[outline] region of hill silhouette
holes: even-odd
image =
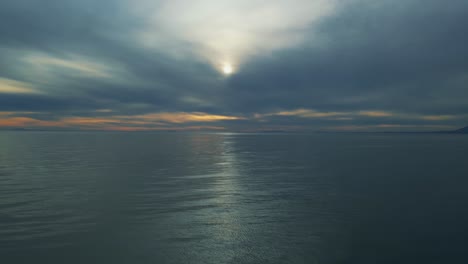
[[[455,131],[453,132],[458,133],[462,133],[466,134],[464,133],[468,134],[468,126],[463,128],[462,128]]]

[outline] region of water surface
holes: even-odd
[[[153,133],[21,132],[0,132],[0,257],[3,263],[310,263],[364,264],[381,263],[468,263],[468,136],[459,135],[357,134],[251,134]]]

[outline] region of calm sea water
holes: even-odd
[[[38,132],[0,132],[0,263],[6,263],[221,263],[328,263],[345,264],[412,263],[468,263],[468,136],[456,135],[315,134],[311,135],[271,134],[246,135],[236,134],[177,134]]]

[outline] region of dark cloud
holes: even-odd
[[[28,112],[29,111],[44,111],[48,112],[53,111],[71,111],[83,109],[91,109],[96,108],[97,104],[93,101],[88,101],[83,98],[65,97],[59,97],[43,95],[33,94],[0,94],[0,112],[3,111],[7,112],[14,111]]]
[[[266,107],[307,108],[333,110],[346,109],[382,109],[403,111],[444,112],[444,107],[449,107],[448,112],[453,113],[453,107],[446,104],[439,98],[452,99],[447,101],[458,104],[459,111],[465,111],[468,100],[468,90],[462,92],[459,85],[448,84],[467,73],[468,64],[465,59],[468,55],[468,35],[464,34],[464,27],[468,22],[468,3],[464,1],[454,1],[449,4],[438,1],[381,1],[374,3],[367,1],[359,1],[349,5],[336,15],[328,19],[322,24],[320,34],[313,36],[306,45],[294,50],[287,50],[265,59],[254,60],[245,70],[231,80],[230,87],[230,98],[234,97],[233,106],[240,102],[243,109],[247,107],[254,111],[261,111]]]

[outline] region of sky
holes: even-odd
[[[451,130],[468,125],[468,7],[467,0],[231,0],[1,0],[0,5],[0,129],[155,131],[177,130],[253,132],[258,131],[418,131]]]

